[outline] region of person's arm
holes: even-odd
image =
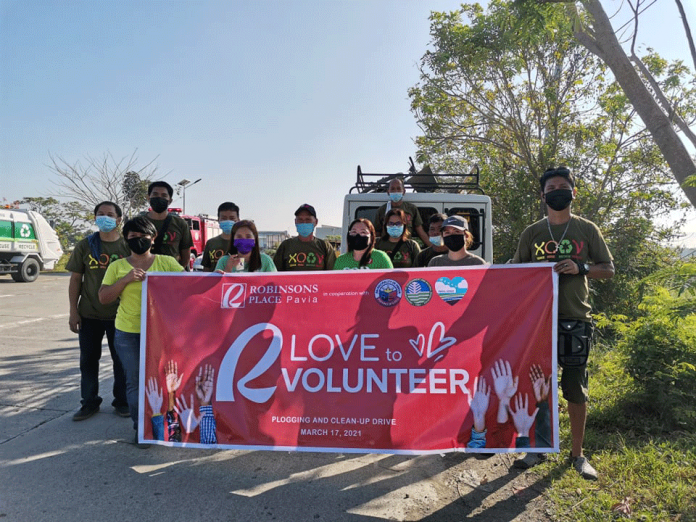
[[[336,260],[336,253],[333,247],[328,241],[324,240],[327,251],[324,266],[324,270],[333,270],[334,265]]]
[[[609,279],[613,277],[615,273],[613,262],[609,261],[611,262],[593,264],[589,265],[589,271],[586,277],[590,279]]]
[[[515,410],[508,408],[517,432],[516,444],[516,448],[526,448],[530,446],[529,432],[539,410],[539,407],[535,408],[534,412],[530,414],[528,412],[528,396],[526,393],[523,400],[521,394],[516,396],[514,402]]]
[[[430,241],[428,234],[426,233],[421,225],[417,225],[419,226],[414,227],[415,230],[418,235],[418,236],[423,242],[426,247],[430,247],[433,246],[431,242]]]
[[[166,384],[168,395],[168,405],[166,414],[168,427],[168,441],[181,442],[181,428],[178,415],[176,415],[175,392],[178,390],[184,374],[178,375],[178,364],[174,361],[170,361],[165,365]]]
[[[180,257],[179,262],[181,265],[185,270],[189,270],[190,264],[190,259],[191,247],[186,248],[180,249],[179,254],[180,252]]]
[[[121,295],[127,284],[136,281],[143,281],[146,274],[142,269],[132,268],[127,274],[110,285],[102,284],[98,292],[98,297],[101,304],[107,304],[115,301]],[[109,271],[107,268],[107,275]]]
[[[81,319],[78,310],[78,304],[82,282],[82,273],[72,272],[69,283],[69,290],[68,288],[70,310],[69,315],[69,328],[74,333],[79,333],[81,325]]]
[[[209,246],[211,239],[206,244],[202,256],[201,264],[204,272],[211,272],[215,270],[215,268],[213,265],[212,254],[211,250]]]
[[[279,245],[279,246],[273,258],[274,263],[278,271],[284,271],[284,242]]]
[[[213,412],[213,408],[210,403],[214,386],[214,369],[210,363],[199,369],[199,373],[196,378],[195,385],[196,393],[201,405],[199,406],[200,418],[200,442],[203,444],[217,444],[216,433],[216,422]]]
[[[164,419],[161,410],[163,402],[162,390],[158,386],[155,377],[150,377],[145,391],[148,402],[152,411],[151,420],[151,425],[153,433],[153,438],[156,440],[164,440]]]

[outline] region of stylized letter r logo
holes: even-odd
[[[273,337],[266,352],[251,370],[237,382],[236,386],[242,396],[251,401],[260,404],[268,401],[276,390],[276,386],[261,388],[247,388],[248,383],[261,375],[270,368],[280,355],[282,346],[282,331],[271,323],[259,323],[248,328],[236,339],[227,352],[220,365],[216,390],[216,400],[234,402],[234,391],[235,387],[234,378],[236,367],[242,352],[253,337],[267,330],[273,333]]]
[[[244,308],[245,306],[246,283],[235,283],[231,284],[222,284],[222,295],[221,308]]]

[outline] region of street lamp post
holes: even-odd
[[[188,179],[184,179],[176,184],[182,187],[183,194],[183,198],[182,213],[185,214],[185,206],[186,202],[185,198],[186,188],[195,184],[201,181],[202,177],[192,182]]]

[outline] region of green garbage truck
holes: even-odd
[[[36,280],[41,270],[52,270],[63,253],[57,234],[43,216],[34,211],[14,209],[0,209],[0,275],[10,274],[16,282],[32,282]]]

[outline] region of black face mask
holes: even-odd
[[[572,190],[568,189],[558,189],[549,192],[544,195],[545,200],[547,205],[552,209],[556,211],[560,211],[566,209],[572,201]]]
[[[151,249],[152,243],[152,239],[145,237],[136,237],[127,240],[127,243],[132,252],[136,254],[141,255],[147,252]]]
[[[167,199],[159,197],[153,197],[148,200],[152,209],[156,213],[161,213],[167,210],[169,203]]]
[[[461,250],[465,245],[466,235],[449,235],[443,237],[443,242],[446,247],[451,251],[457,252]]]
[[[364,250],[369,246],[370,237],[357,234],[355,235],[350,235],[350,233],[347,237],[347,242],[349,250],[355,250],[359,251]]]

